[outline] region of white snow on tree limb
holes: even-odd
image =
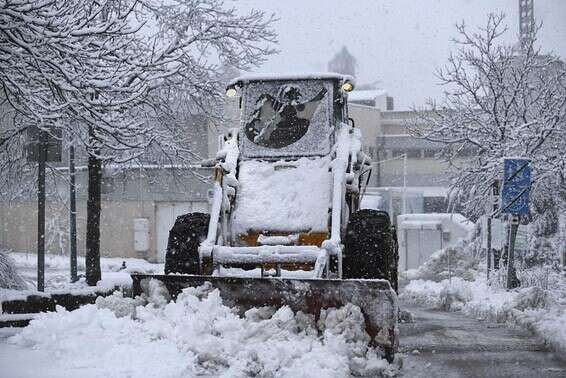
[[[533,183],[530,191],[533,201],[547,201],[545,208],[556,206],[564,211],[565,205],[566,179],[566,64],[559,57],[540,51],[536,44],[538,28],[534,31],[533,37],[521,48],[503,43],[504,34],[508,33],[503,15],[490,14],[486,26],[476,32],[468,29],[463,22],[457,25],[456,42],[458,49],[450,55],[445,66],[438,71],[439,79],[446,89],[443,101],[430,100],[424,108],[415,113],[415,118],[409,125],[411,133],[416,137],[442,143],[443,147],[438,156],[451,164],[453,175],[451,186],[454,194],[465,206],[468,213],[477,216],[483,213],[493,181],[502,177],[502,158],[506,156],[519,156],[531,160]],[[541,211],[535,206],[531,206],[533,217],[538,217]]]

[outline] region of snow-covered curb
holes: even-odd
[[[132,287],[131,273],[143,273],[147,274],[158,273],[163,273],[163,264],[150,263],[142,259],[132,258],[101,258],[102,279],[94,286],[88,286],[83,277],[74,283],[69,283],[69,256],[48,254],[45,255],[45,267],[46,285],[44,293],[34,290],[37,273],[37,256],[33,253],[6,251],[0,250],[1,254],[9,260],[26,282],[24,284],[26,288],[22,290],[22,286],[7,285],[3,288],[0,284],[0,302],[11,300],[24,300],[30,295],[47,297],[51,295],[61,295],[65,294],[76,295],[90,295],[102,292],[106,293],[115,289],[128,290]],[[78,265],[79,274],[84,275],[84,258],[78,258]]]
[[[63,295],[67,294],[75,296],[85,296],[100,293],[104,293],[115,290],[129,290],[132,286],[132,279],[128,273],[117,273],[109,272],[104,274],[104,278],[98,282],[96,286],[88,286],[84,281],[84,279],[76,283],[67,285],[68,287],[60,289],[48,289],[44,292],[40,292],[35,290],[24,290],[0,289],[0,310],[2,301],[3,302],[15,300],[24,300],[30,296],[50,297],[52,295]]]
[[[544,290],[537,287],[522,288],[508,291],[488,284],[484,277],[478,275],[475,281],[467,281],[457,277],[439,282],[420,280],[411,281],[402,291],[400,299],[407,302],[422,304],[449,311],[462,311],[465,315],[479,319],[512,324],[529,330],[542,339],[556,351],[562,358],[566,359],[566,284],[554,286],[551,290]]]

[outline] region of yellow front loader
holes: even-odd
[[[319,316],[321,310],[351,303],[360,307],[373,345],[379,347],[388,360],[392,360],[397,346],[397,245],[387,212],[360,208],[363,187],[370,173],[370,160],[362,151],[361,134],[348,117],[347,96],[354,84],[352,77],[332,73],[303,75],[267,75],[240,77],[227,87],[227,96],[239,96],[241,112],[240,127],[226,134],[214,170],[214,193],[210,214],[192,213],[179,216],[170,232],[165,267],[165,275],[133,275],[135,294],[141,294],[144,280],[156,279],[162,281],[174,298],[183,288],[209,283],[218,288],[224,301],[244,311],[252,307],[286,305],[295,311],[301,311]]]

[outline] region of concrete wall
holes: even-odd
[[[101,256],[138,257],[134,250],[134,238],[133,219],[141,217],[148,218],[151,224],[154,220],[154,209],[153,202],[117,201],[103,201],[101,217]],[[37,236],[37,204],[34,200],[23,202],[0,203],[0,223],[2,227],[0,231],[0,246],[18,251],[27,251],[32,252],[36,250]],[[68,252],[68,240],[67,236],[69,221],[69,216],[63,204],[51,201],[46,205],[46,249],[48,253],[55,253]],[[84,255],[85,251],[86,219],[86,201],[77,201],[77,250],[80,255]],[[155,245],[154,236],[150,229],[150,245]],[[59,221],[58,226],[52,224],[55,219]],[[151,259],[153,254],[152,250],[147,257]]]
[[[159,256],[157,244],[157,229],[159,225],[156,218],[157,207],[161,204],[167,204],[171,202],[143,201],[103,201],[101,216],[101,244],[100,251],[102,256],[111,257],[138,257],[153,261],[159,260]],[[0,248],[32,252],[36,251],[37,235],[37,203],[33,201],[6,203],[0,201]],[[68,238],[69,216],[64,203],[49,201],[46,207],[46,252],[51,253],[68,253]],[[135,218],[146,218],[149,223],[149,250],[145,253],[136,252],[134,248],[134,222]],[[84,256],[85,252],[86,218],[86,201],[77,201],[77,249],[79,255]],[[207,208],[207,202],[192,202],[199,204],[201,208]]]
[[[473,223],[460,214],[451,214],[434,213],[430,214],[413,214],[399,215],[397,219],[397,230],[399,245],[399,271],[418,268],[422,264],[435,252],[441,249],[455,245],[461,239],[467,237],[470,232],[474,229]]]
[[[378,160],[376,140],[382,134],[381,123],[381,110],[375,107],[371,107],[357,104],[349,103],[348,107],[349,115],[355,122],[355,127],[360,129],[362,133],[362,147],[365,153],[374,161]],[[369,185],[375,187],[378,183],[378,173],[380,168],[378,164],[374,163],[370,180]]]
[[[440,150],[440,145],[428,142],[410,137],[406,126],[414,120],[414,113],[410,111],[390,111],[388,112],[383,112],[381,121],[382,133],[377,143],[381,160],[391,159],[394,158],[396,153],[408,153],[407,164],[407,185],[412,186],[447,186],[449,177],[449,168],[448,164],[438,161],[432,156],[426,156],[424,150]],[[380,186],[403,186],[403,159],[389,161],[382,165],[380,181]],[[391,147],[385,145],[388,137],[398,136],[394,139],[408,139],[403,143],[404,147]]]
[[[159,257],[156,238],[157,228],[165,226],[157,223],[156,210],[159,204],[182,203],[186,204],[199,203],[198,209],[206,209],[208,205],[207,192],[210,186],[186,169],[173,170],[149,168],[144,170],[136,169],[119,169],[107,168],[103,174],[101,226],[101,254],[105,256],[126,257],[139,257],[155,260]],[[37,201],[35,196],[14,201],[0,201],[0,248],[32,252],[36,250],[37,232]],[[68,252],[68,185],[64,170],[57,181],[47,180],[46,229],[46,247],[48,252],[55,253]],[[85,170],[77,174],[77,245],[79,254],[84,254],[85,249],[86,203],[87,178]],[[149,250],[145,253],[136,253],[134,249],[134,222],[135,218],[147,218],[149,225]],[[210,170],[201,170],[197,173],[202,176],[210,175]]]
[[[209,122],[208,129],[208,158],[214,158],[218,149],[218,137],[226,133],[231,128],[240,128],[240,109],[239,105],[240,97],[237,96],[232,98],[227,98],[223,108],[224,122],[220,123],[216,122],[216,123]]]
[[[363,138],[363,147],[375,147],[377,138],[382,134],[381,125],[381,111],[377,108],[355,104],[349,104],[348,108],[349,116],[354,119],[356,128],[361,130]]]

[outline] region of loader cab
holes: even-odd
[[[240,94],[240,106],[241,112],[239,132],[239,149],[243,160],[253,159],[270,160],[328,155],[334,142],[336,125],[348,119],[345,94],[353,89],[353,78],[338,74],[319,74],[315,75],[244,76],[235,80],[228,86],[227,95]]]

